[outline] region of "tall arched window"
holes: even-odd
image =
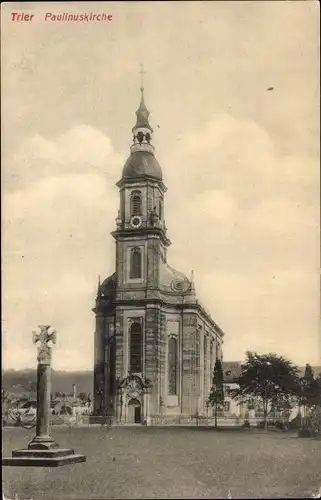
[[[130,259],[130,279],[136,279],[141,278],[142,274],[142,257],[140,248],[135,248],[131,250]]]
[[[159,214],[159,219],[162,219],[162,202],[160,199],[159,204],[159,211],[158,216]]]
[[[211,374],[210,374],[212,377],[212,373],[214,366],[214,360],[213,351],[214,353],[213,344],[213,340],[211,340],[210,345],[210,370]]]
[[[208,390],[207,383],[207,372],[208,368],[207,361],[207,338],[208,337],[204,336],[204,390],[206,399],[208,397],[207,390]]]
[[[130,208],[131,216],[137,215],[141,215],[142,213],[142,205],[141,192],[136,190],[132,192],[131,197]]]
[[[168,341],[168,395],[177,395],[177,360],[177,339],[171,336]]]
[[[196,370],[199,374],[200,372],[200,333],[198,330],[196,336],[195,354],[195,362]]]
[[[130,333],[130,373],[138,373],[142,372],[142,329],[140,323],[136,322],[131,324]]]

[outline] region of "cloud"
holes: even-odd
[[[63,133],[55,139],[51,140],[37,134],[24,140],[19,150],[12,158],[9,165],[5,168],[3,180],[5,188],[15,190],[22,188],[31,182],[37,182],[45,178],[58,177],[68,175],[76,175],[84,173],[92,175],[103,175],[108,181],[115,182],[120,174],[119,167],[123,158],[113,150],[110,139],[97,129],[87,125],[79,125]]]
[[[253,204],[259,203],[262,198],[283,197],[296,199],[298,192],[307,187],[313,191],[314,198],[310,202],[315,203],[318,193],[317,187],[319,178],[318,162],[297,156],[281,155],[264,129],[254,122],[238,119],[225,113],[221,113],[213,116],[202,128],[186,132],[179,137],[178,145],[174,153],[166,158],[166,177],[170,183],[174,182],[179,174],[182,185],[180,192],[183,197],[188,193],[203,192],[209,189],[220,189],[236,198],[238,202],[248,204],[251,209]]]
[[[279,154],[266,132],[256,124],[224,114],[215,116],[201,129],[191,131],[181,136],[176,151],[164,161],[167,183],[180,188],[168,191],[167,222],[170,236],[174,234],[172,255],[177,266],[183,266],[187,274],[191,268],[195,269],[196,287],[207,307],[226,332],[225,359],[237,358],[248,348],[268,349],[272,342],[277,351],[303,362],[310,356],[318,361],[319,309],[318,269],[319,263],[319,171],[317,163],[309,159]]]
[[[247,349],[272,350],[282,353],[301,363],[317,360],[317,345],[318,289],[316,283],[318,260],[319,217],[318,212],[318,167],[309,159],[280,155],[266,131],[254,123],[221,114],[215,116],[201,128],[190,130],[178,138],[176,149],[160,160],[169,190],[166,196],[165,215],[170,238],[174,241],[168,255],[169,263],[188,273],[192,267],[195,271],[197,293],[225,332],[225,359],[240,359]],[[94,301],[98,273],[105,277],[114,271],[114,242],[109,233],[113,230],[119,202],[119,194],[114,184],[120,176],[124,159],[115,151],[110,139],[93,127],[77,126],[52,139],[36,135],[25,140],[4,174],[6,180],[3,198],[3,284],[6,291],[3,300],[5,354],[4,366],[28,365],[36,357],[31,342],[31,332],[37,325],[47,321],[57,328],[59,341],[55,351],[55,368],[91,368],[93,359]],[[13,338],[18,349],[7,345]]]
[[[17,357],[27,365],[34,358],[30,332],[39,324],[49,322],[57,328],[59,341],[55,349],[58,365],[67,369],[73,366],[90,366],[94,326],[94,316],[92,312],[97,283],[97,274],[112,271],[114,258],[113,241],[109,233],[113,228],[118,206],[118,190],[109,179],[117,180],[120,172],[121,159],[113,149],[109,139],[90,127],[77,127],[63,134],[55,140],[50,141],[39,136],[27,139],[14,159],[14,169],[21,176],[11,189],[3,193],[3,285],[6,291],[3,301],[4,333],[7,339],[14,338],[19,346],[19,352],[5,342],[5,365],[16,366]],[[23,166],[28,166],[30,174],[23,170]],[[69,362],[73,352],[74,363]]]
[[[168,228],[175,236],[174,244],[184,260],[188,260],[192,257],[197,267],[211,267],[214,260],[219,257],[221,267],[239,272],[246,268],[246,272],[257,271],[257,265],[274,268],[291,266],[315,267],[317,262],[317,243],[319,222],[318,201],[318,165],[308,159],[292,158],[278,154],[265,131],[255,124],[224,115],[217,115],[201,130],[187,134],[180,141],[176,152],[167,159],[165,181],[180,188],[168,191]],[[182,220],[188,221],[188,229],[182,224]],[[179,203],[183,207],[180,212],[176,208]]]

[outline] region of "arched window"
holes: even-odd
[[[130,259],[130,279],[137,279],[141,278],[142,274],[142,257],[140,248],[135,248],[131,250]]]
[[[208,368],[207,361],[207,337],[204,337],[204,391],[206,395],[206,399],[208,397],[207,390],[208,390],[207,383],[207,372]]]
[[[130,373],[138,373],[142,372],[142,329],[140,323],[136,322],[131,324],[130,333]]]
[[[158,213],[160,221],[162,218],[162,201],[159,201],[159,213]]]
[[[177,395],[177,339],[171,336],[168,341],[168,395]]]
[[[137,215],[141,215],[142,213],[142,206],[141,208],[142,203],[141,196],[141,192],[139,191],[133,191],[131,195],[131,199],[130,208],[131,216]]]

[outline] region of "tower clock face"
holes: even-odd
[[[142,218],[140,216],[136,215],[131,217],[130,223],[133,228],[139,228],[141,226],[142,222]]]

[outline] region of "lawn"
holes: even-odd
[[[284,433],[244,430],[228,430],[217,432],[210,428],[181,428],[139,427],[92,428],[53,428],[52,435],[61,446],[74,448],[76,453],[85,453],[88,462],[56,468],[45,468],[3,467],[3,488],[6,498],[24,500],[52,499],[56,500],[75,499],[169,498],[228,498],[229,491],[232,498],[299,498],[309,497],[321,487],[321,440],[300,439],[293,435]],[[34,430],[30,431],[20,428],[4,428],[3,433],[3,456],[10,456],[13,449],[25,447],[34,435]]]

